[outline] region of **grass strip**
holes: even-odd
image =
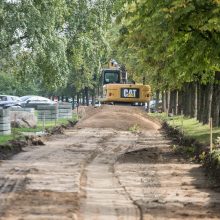
[[[179,116],[168,117],[165,113],[150,113],[149,115],[154,118],[156,118],[160,120],[165,122],[165,121],[171,126],[176,128],[180,130],[180,131],[183,130],[184,136],[191,138],[193,138],[197,141],[205,145],[209,145],[210,141],[210,130],[209,125],[204,125],[196,120],[195,118],[191,118]],[[216,127],[218,128],[213,128],[213,140],[218,139],[216,138],[220,137],[220,127]]]
[[[208,176],[212,177],[215,181],[220,190],[219,183],[220,185],[220,127],[213,128],[213,135],[214,149],[211,153],[209,148],[210,142],[210,128],[208,125],[204,125],[193,118],[178,116],[169,117],[164,113],[149,113],[150,117],[155,118],[165,123],[169,126],[168,132],[176,133],[177,136],[183,136],[186,144],[182,144],[185,146],[175,146],[174,150],[187,156],[196,158],[196,160],[203,164],[206,169]],[[198,147],[198,143],[199,143],[204,147]],[[183,138],[181,137],[181,144],[185,142],[182,141]]]

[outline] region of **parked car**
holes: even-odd
[[[150,112],[154,113],[155,112],[156,112],[156,100],[152,100],[149,102]],[[162,111],[162,100],[159,100],[158,105],[158,110],[157,111],[160,112]],[[148,106],[146,102],[145,105],[145,110],[148,110]]]
[[[39,96],[24,96],[22,97],[21,98],[21,106],[24,107],[29,108],[33,108],[37,109],[37,106],[42,105],[53,105],[57,103],[47,98]]]
[[[20,107],[21,103],[21,102],[20,98],[16,96],[6,95],[0,95],[0,107],[4,108],[15,107]]]
[[[96,100],[94,104],[94,106],[95,108],[100,107],[101,107],[101,102],[97,100]]]

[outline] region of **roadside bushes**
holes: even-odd
[[[196,139],[189,137],[184,136],[178,128],[171,126],[166,122],[163,122],[162,124],[162,128],[166,131],[167,135],[174,141],[174,143],[178,145],[178,146],[179,147],[175,148],[178,153],[185,154],[184,156],[188,158],[192,157],[195,159],[193,160],[199,161],[200,155],[202,152],[206,151],[206,149],[205,145],[202,144],[197,141]]]
[[[214,150],[208,154],[206,156],[203,162],[204,166],[205,167],[207,171],[210,176],[215,177],[213,178],[217,181],[216,182],[220,183],[220,149],[216,149]]]
[[[207,152],[209,153],[202,155],[204,156],[204,160],[203,158],[202,162],[209,176],[214,177],[215,181],[218,183],[220,183],[220,137],[218,137],[215,141],[212,152]]]

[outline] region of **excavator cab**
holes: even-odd
[[[121,73],[120,75],[120,70],[109,69],[105,69],[105,71],[104,69],[102,74],[103,78],[103,85],[109,84],[113,84],[115,83],[119,84],[121,81],[120,77]]]
[[[119,64],[113,59],[111,59],[109,63],[109,67],[107,69],[103,69],[102,74],[103,79],[102,82],[103,85],[110,84],[119,84],[126,83],[127,81],[127,73],[124,65],[119,66]]]

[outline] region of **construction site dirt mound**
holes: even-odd
[[[103,106],[99,108],[89,107],[85,107],[83,110],[81,107],[80,111],[82,118],[75,128],[77,128],[81,129],[82,128],[110,128],[118,130],[122,130],[126,131],[131,130],[137,131],[138,130],[156,130],[160,128],[160,125],[158,125],[147,119],[146,115],[147,115],[143,108],[144,107],[122,106],[103,105]]]

